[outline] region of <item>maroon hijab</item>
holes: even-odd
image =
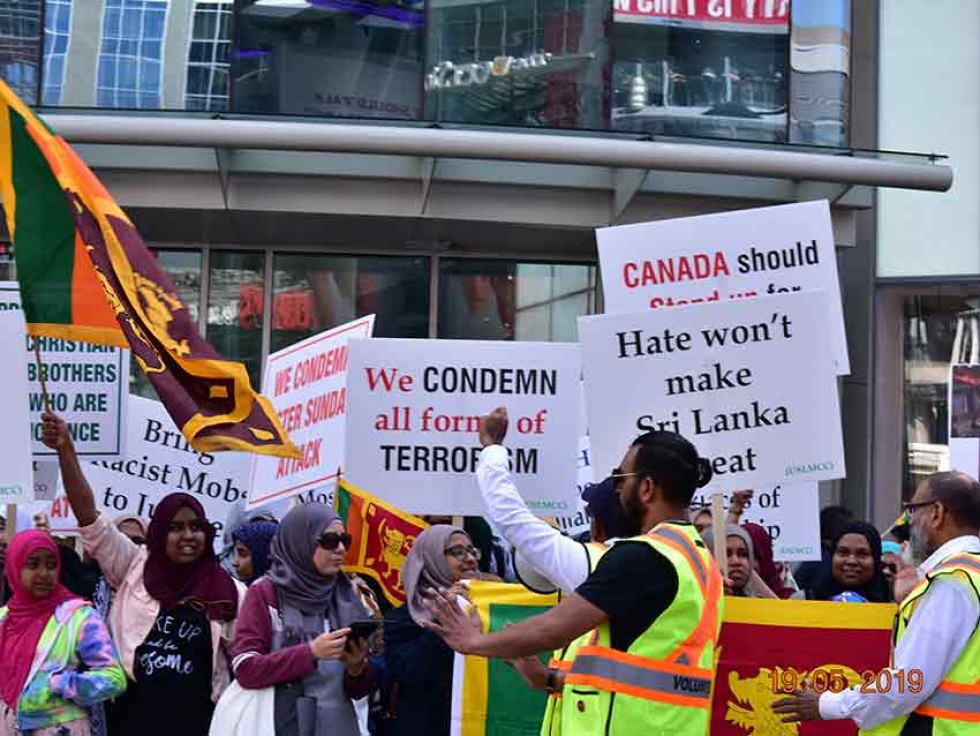
[[[785,586],[775,563],[771,538],[765,528],[757,524],[749,522],[741,525],[751,536],[755,552],[755,558],[759,575],[776,596],[782,599],[789,598],[794,592],[792,588]]]
[[[230,621],[236,617],[238,606],[238,593],[233,579],[220,565],[214,552],[215,529],[207,519],[203,506],[193,497],[184,493],[172,493],[163,498],[155,508],[147,533],[147,546],[149,554],[144,571],[144,585],[151,596],[160,602],[162,609],[172,608],[185,601],[204,606],[209,620]],[[178,512],[185,507],[191,509],[205,524],[206,540],[204,554],[196,562],[185,564],[173,562],[166,554],[166,543],[170,525]]]

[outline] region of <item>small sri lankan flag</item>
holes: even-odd
[[[335,507],[352,540],[344,566],[345,570],[365,575],[377,581],[390,602],[396,606],[405,602],[406,596],[401,579],[401,570],[409,551],[417,538],[429,525],[421,519],[398,509],[350,483],[341,477],[338,481],[335,494]]]
[[[12,242],[28,334],[38,337],[53,337],[128,348],[153,385],[171,417],[194,449],[207,452],[237,450],[284,457],[299,457],[299,451],[286,435],[270,402],[252,389],[244,364],[225,360],[202,338],[174,286],[121,208],[70,146],[29,110],[7,85],[0,81],[0,189]]]

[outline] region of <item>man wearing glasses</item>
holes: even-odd
[[[825,719],[853,719],[861,729],[872,729],[867,736],[965,736],[980,732],[980,543],[980,483],[960,472],[939,472],[927,478],[918,487],[911,502],[903,504],[910,526],[912,552],[917,560],[924,560],[917,570],[909,565],[896,574],[895,595],[900,604],[894,631],[891,688],[867,694],[854,690],[819,695],[804,692],[775,702],[773,710],[789,722]],[[913,671],[921,674],[921,687],[902,686]]]

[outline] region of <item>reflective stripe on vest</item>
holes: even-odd
[[[573,675],[566,681],[582,685],[589,685],[604,690],[680,706],[703,709],[710,709],[712,670],[650,660],[606,647],[588,646],[580,650],[573,664]]]
[[[692,547],[691,540],[685,535],[666,526],[653,529],[648,535],[667,544],[683,555],[695,573],[702,592],[706,594],[708,585],[708,571],[696,550]]]
[[[974,722],[980,723],[980,682],[969,685],[945,682],[915,711],[920,714],[953,721]]]

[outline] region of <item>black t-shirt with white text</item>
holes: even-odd
[[[210,624],[204,612],[186,605],[167,610],[161,610],[149,634],[135,650],[134,665],[135,683],[131,683],[123,699],[119,716],[126,734],[145,736],[173,736],[180,733],[189,736],[204,736],[208,733],[214,708],[211,698],[212,682],[212,640]]]

